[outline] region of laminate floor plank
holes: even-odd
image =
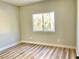
[[[70,58],[69,49],[65,49],[65,59],[69,59]]]
[[[73,49],[71,50],[70,51],[70,59],[76,59],[76,53]]]

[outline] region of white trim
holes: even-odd
[[[18,44],[20,43],[18,42],[16,43],[7,45],[7,46],[0,48],[0,51],[2,51],[9,48]]]
[[[75,55],[79,56],[79,0],[77,0],[77,33],[76,31],[77,35],[76,33],[77,37],[75,38],[77,38],[76,42],[78,43],[75,45],[77,45],[76,49],[76,53],[78,54]]]
[[[35,44],[44,45],[51,46],[60,47],[67,48],[76,49],[76,47],[72,46],[63,45],[57,44],[53,44],[45,43],[37,42],[25,41],[21,41],[21,43],[28,43]]]

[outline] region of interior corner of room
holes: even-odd
[[[51,1],[47,1],[35,3],[27,5],[21,6],[17,6],[10,3],[0,1],[0,51],[4,50],[8,48],[16,45],[20,43],[26,43],[42,45],[53,46],[66,48],[77,49],[76,52],[78,57],[79,55],[79,0],[78,1],[74,0],[49,0]],[[50,11],[54,11],[55,13],[55,25],[56,29],[55,30],[57,31],[50,33],[52,32],[33,32],[32,19],[32,14],[35,13],[48,12]]]

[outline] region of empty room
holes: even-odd
[[[79,59],[79,0],[0,0],[0,59]]]

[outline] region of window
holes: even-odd
[[[51,32],[55,32],[55,23],[54,12],[47,12],[49,13],[45,13],[33,14],[33,30],[34,32],[38,31]]]

